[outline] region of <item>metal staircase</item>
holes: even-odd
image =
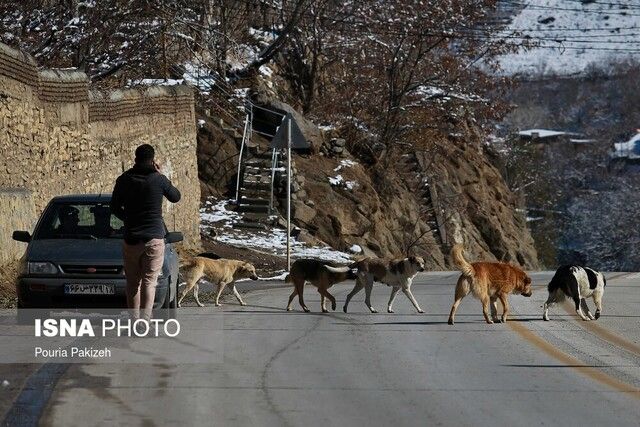
[[[233,226],[237,228],[265,229],[277,223],[279,213],[276,207],[276,187],[282,176],[286,173],[282,163],[282,157],[280,150],[260,148],[257,144],[252,144],[251,140],[254,132],[253,125],[255,108],[262,108],[249,103],[247,107],[247,112],[239,156],[235,199],[237,207],[237,212],[242,213],[242,221]],[[267,139],[273,138],[273,135],[263,132],[258,133]]]

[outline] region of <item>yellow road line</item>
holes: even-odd
[[[595,321],[587,321],[579,320],[576,316],[575,322],[584,329],[594,333],[594,334],[616,346],[625,349],[636,356],[640,357],[640,346],[623,338],[603,327],[596,324]],[[575,311],[568,304],[562,304],[564,310],[569,314],[575,315]]]
[[[588,365],[558,349],[548,342],[518,322],[511,321],[506,324],[524,339],[538,348],[548,355],[571,367],[581,374],[609,387],[620,392],[627,393],[640,400],[640,389],[630,384],[620,381],[601,371]]]

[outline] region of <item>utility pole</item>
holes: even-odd
[[[287,235],[286,239],[287,245],[287,271],[290,271],[291,267],[291,248],[290,244],[291,224],[291,148],[292,144],[291,137],[291,116],[287,116],[287,126],[286,130],[287,132]]]

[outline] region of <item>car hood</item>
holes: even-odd
[[[123,261],[122,252],[123,239],[102,239],[96,240],[74,239],[44,239],[42,240],[33,240],[28,246],[26,256],[28,261],[48,261],[56,263],[91,263],[108,265],[112,264],[121,265]]]

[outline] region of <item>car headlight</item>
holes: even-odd
[[[49,262],[28,262],[27,264],[28,274],[57,274],[58,270],[56,266]]]

